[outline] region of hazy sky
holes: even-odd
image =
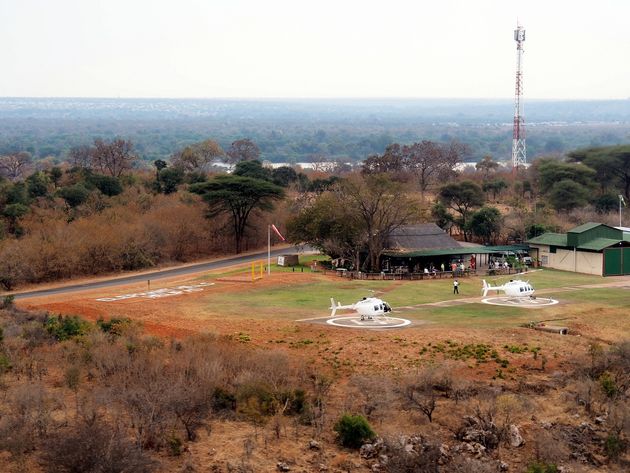
[[[0,96],[176,97],[511,97],[514,90],[515,46],[512,33],[518,18],[526,29],[524,68],[524,92],[528,98],[630,98],[630,0],[413,0],[315,0],[0,0]]]

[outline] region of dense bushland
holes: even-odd
[[[8,302],[0,312],[0,452],[0,466],[6,471],[73,471],[96,472],[203,471],[260,471],[260,465],[276,465],[276,450],[262,447],[276,444],[302,451],[327,451],[319,463],[354,455],[352,463],[336,462],[341,471],[365,471],[378,463],[381,471],[497,471],[501,463],[524,462],[533,471],[551,471],[558,466],[607,467],[610,472],[627,468],[630,430],[630,344],[626,342],[607,348],[594,344],[563,373],[535,372],[516,381],[462,379],[458,372],[467,362],[421,366],[396,375],[367,373],[346,377],[334,372],[324,375],[312,364],[279,350],[254,348],[236,338],[202,335],[183,340],[165,340],[145,335],[140,327],[125,319],[104,320],[94,325],[79,319],[17,310]],[[213,459],[190,453],[193,443],[215,444],[219,424],[230,425],[225,432],[250,431],[241,458],[232,453]],[[555,409],[544,408],[551,401]]]

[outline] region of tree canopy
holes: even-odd
[[[459,213],[460,217],[457,221],[457,223],[464,233],[466,241],[468,240],[468,221],[470,213],[473,208],[482,206],[485,201],[483,191],[476,183],[467,180],[461,182],[449,184],[441,188],[439,195],[439,200],[446,206]]]
[[[342,179],[332,186],[331,191],[319,195],[312,204],[301,211],[289,224],[294,241],[303,241],[329,249],[339,256],[349,256],[349,252],[355,255],[362,250],[367,250],[367,257],[360,267],[374,271],[379,271],[379,259],[389,237],[394,230],[401,226],[411,222],[418,212],[415,203],[409,196],[403,186],[394,182],[385,173],[365,176],[352,176],[347,179]],[[311,224],[308,219],[315,219]]]
[[[614,146],[577,150],[568,154],[569,160],[583,164],[591,168],[595,171],[595,176],[603,191],[613,190],[618,187],[622,192],[627,200],[630,200],[630,145],[623,145],[619,146]]]
[[[488,242],[494,244],[501,230],[502,224],[502,217],[500,212],[496,207],[484,206],[472,214],[469,223],[469,228],[474,235],[480,238],[485,242]]]
[[[236,253],[240,253],[242,249],[241,245],[246,228],[247,222],[251,214],[255,209],[264,210],[272,210],[273,202],[284,197],[284,192],[282,188],[268,181],[237,175],[220,175],[207,182],[190,185],[190,191],[201,195],[209,207],[208,217],[213,217],[224,214],[230,215],[233,227],[235,248]]]

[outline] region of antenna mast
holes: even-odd
[[[516,79],[515,94],[514,115],[513,134],[512,157],[513,173],[516,174],[518,168],[523,166],[526,162],[525,122],[524,122],[522,98],[523,86],[522,57],[524,51],[523,46],[525,39],[525,30],[521,25],[517,23],[517,28],[514,32],[514,38],[517,43],[517,58]]]

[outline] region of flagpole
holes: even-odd
[[[622,204],[623,198],[621,194],[619,194],[619,226],[622,227]]]
[[[267,267],[267,271],[268,275],[270,275],[271,265],[271,255],[270,257],[271,249],[270,251],[271,245],[271,238],[270,234],[271,230],[271,226],[272,225],[268,224],[268,250]]]

